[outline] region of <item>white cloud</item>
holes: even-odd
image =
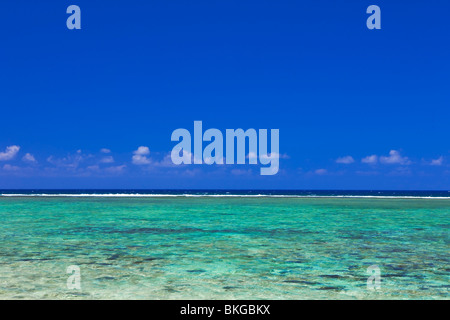
[[[361,161],[362,163],[371,164],[376,164],[378,161],[383,164],[394,164],[407,165],[411,164],[411,162],[408,157],[405,157],[401,156],[400,152],[396,150],[392,150],[389,152],[389,156],[380,156],[374,155],[368,156],[362,159]]]
[[[26,153],[24,157],[22,159],[24,162],[35,163],[37,162],[35,158],[32,154],[28,153]]]
[[[134,154],[132,157],[132,163],[138,165],[143,165],[150,164],[151,162],[151,160],[146,156],[150,154],[150,151],[148,147],[144,146],[140,146],[140,147],[132,153]]]
[[[114,166],[106,168],[105,171],[109,173],[115,174],[119,174],[123,172],[126,167],[126,165],[122,165],[118,166]]]
[[[370,164],[374,164],[378,162],[378,156],[376,155],[371,155],[366,157],[361,160],[362,163]]]
[[[198,158],[192,153],[188,151],[183,149],[181,153],[182,154],[181,157],[183,159],[183,163],[189,162],[189,158],[191,162],[192,163],[199,163],[203,161],[202,158]],[[213,161],[208,156],[208,158],[204,160],[208,161],[204,163],[209,163]],[[173,164],[171,156],[170,155],[170,160],[172,163]],[[223,160],[224,161],[225,161],[224,157]]]
[[[380,162],[386,164],[395,164],[408,165],[412,162],[406,157],[403,157],[401,156],[399,151],[395,150],[391,150],[389,153],[389,156],[381,156],[380,158]]]
[[[354,159],[352,156],[343,156],[345,157],[341,157],[336,160],[336,163],[345,164],[349,164],[354,163],[355,160]]]
[[[47,158],[47,161],[57,167],[63,168],[74,169],[78,168],[81,162],[85,161],[87,159],[92,157],[92,155],[82,155],[81,150],[77,150],[75,154],[70,154],[65,157],[61,158],[56,158],[52,155]]]
[[[133,152],[136,155],[149,155],[150,153],[150,151],[148,147],[144,146],[140,146],[137,150]]]
[[[103,157],[100,161],[100,163],[114,163],[114,158],[111,156],[107,156]]]
[[[119,174],[123,172],[126,167],[126,165],[114,166],[104,168],[104,169],[100,167],[97,165],[87,166],[86,169],[87,171],[92,172],[99,174],[107,173],[112,174]]]
[[[171,156],[170,152],[168,155],[167,153],[161,161],[153,162],[153,166],[158,167],[176,167],[176,166],[172,161]]]
[[[327,170],[325,169],[317,169],[316,171],[315,169],[315,174],[319,175],[323,175],[327,174]]]
[[[102,153],[106,153],[105,154],[111,153],[111,150],[106,148],[104,148],[100,149],[101,154]]]
[[[132,163],[137,165],[141,165],[150,164],[151,162],[151,160],[145,156],[139,155],[133,155],[132,158]]]
[[[16,166],[13,166],[9,164],[5,164],[3,167],[4,170],[7,171],[18,171],[20,168]]]
[[[443,156],[440,157],[436,159],[432,159],[430,163],[430,165],[435,166],[441,166],[443,163]]]
[[[8,146],[5,151],[6,152],[0,152],[0,161],[5,161],[13,159],[19,151],[21,147],[14,145],[12,146]]]

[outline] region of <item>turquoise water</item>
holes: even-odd
[[[447,299],[450,285],[449,245],[450,199],[296,198],[236,197],[0,197],[0,299],[7,299],[422,299]],[[367,267],[378,264],[381,274],[381,290],[367,290]],[[77,264],[81,271],[81,290],[68,289],[66,267]]]

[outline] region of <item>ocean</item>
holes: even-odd
[[[450,284],[449,261],[450,191],[316,191],[260,190],[254,191],[220,190],[0,190],[0,299],[448,299]],[[67,283],[72,274],[66,272],[69,266],[79,267],[80,288],[71,288]]]

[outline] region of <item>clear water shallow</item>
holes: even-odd
[[[376,199],[342,198],[186,197],[77,197],[0,197],[0,299],[423,299],[447,299],[450,286],[449,245],[450,199]],[[381,267],[381,292],[371,292],[366,289],[366,268],[374,264]],[[70,264],[81,267],[81,292],[68,290],[66,269]]]

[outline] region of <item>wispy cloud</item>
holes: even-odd
[[[342,157],[338,157],[340,158],[336,159],[336,163],[343,164],[350,164],[355,162],[354,158],[351,156],[346,156]]]
[[[436,159],[432,159],[430,163],[430,165],[435,166],[440,166],[442,165],[444,160],[443,156],[440,157]]]
[[[111,153],[111,150],[106,148],[104,148],[100,149],[100,152],[103,153],[107,154]]]
[[[124,172],[124,171],[127,166],[125,165],[120,165],[118,166],[114,166],[106,168],[105,169],[106,172],[114,174],[120,174]]]
[[[27,153],[22,157],[22,161],[30,163],[37,163],[36,159],[35,158],[32,154],[28,153]]]
[[[403,157],[401,156],[399,151],[395,150],[391,150],[389,153],[389,156],[382,156],[378,159],[380,159],[380,163],[387,164],[394,164],[407,165],[411,164],[411,161],[407,158],[409,157]]]
[[[371,164],[376,164],[378,161],[378,156],[376,155],[371,155],[366,157],[361,160],[362,163]]]
[[[106,163],[104,164],[110,163],[114,163],[114,158],[111,156],[107,156],[103,157],[101,160],[100,158],[100,163]]]
[[[172,161],[170,152],[169,154],[166,154],[162,160],[155,163],[153,163],[157,166],[164,167],[176,167],[176,166]]]
[[[61,168],[65,168],[74,169],[79,167],[80,163],[84,161],[84,160],[93,156],[89,155],[83,155],[81,150],[76,150],[78,151],[74,154],[70,154],[65,157],[61,158],[56,158],[52,155],[47,158],[47,162],[48,162],[57,167]]]
[[[329,172],[325,169],[318,169],[313,172],[317,175],[324,175],[328,173]]]
[[[103,168],[102,168],[98,165],[94,165],[86,167],[86,169],[88,172],[95,173],[99,175],[103,175],[106,173],[115,175],[123,173],[125,168],[128,167],[124,164],[122,165],[114,166]]]
[[[19,171],[21,169],[17,166],[13,166],[9,164],[5,164],[3,167],[3,170],[13,172]]]
[[[361,160],[362,163],[371,164],[381,163],[384,164],[393,164],[408,165],[412,163],[409,159],[408,157],[401,156],[400,152],[396,150],[391,150],[388,156],[382,156],[372,155],[365,157]]]
[[[16,156],[20,149],[20,147],[15,145],[11,146],[8,146],[5,151],[6,152],[0,152],[0,161],[7,161],[12,159]]]

